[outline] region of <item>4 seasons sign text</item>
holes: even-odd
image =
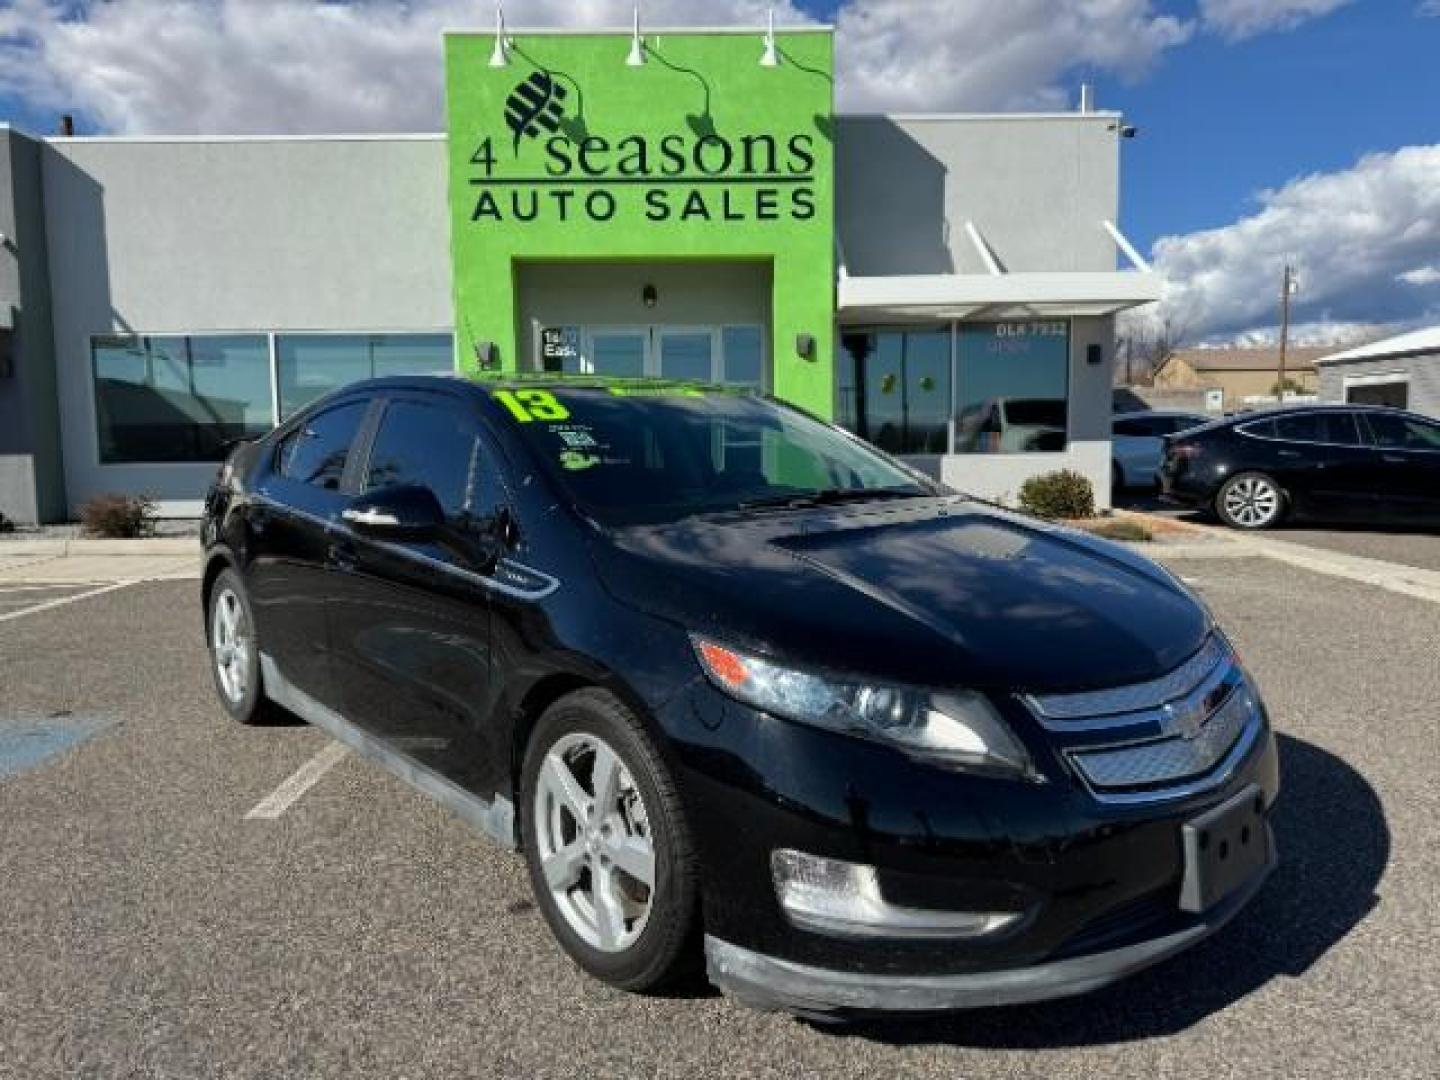
[[[565,105],[568,94],[562,83],[541,71],[522,81],[504,102],[507,136],[484,134],[470,156],[471,223],[525,223],[543,221],[724,223],[811,220],[816,214],[816,139],[809,132],[725,134],[710,130],[675,132],[657,136],[637,133],[609,137],[565,128]]]

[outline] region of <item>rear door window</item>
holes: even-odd
[[[478,494],[482,449],[477,422],[451,401],[439,399],[395,398],[387,403],[365,467],[363,486],[365,491],[397,485],[419,485],[431,489],[449,517],[474,510]]]
[[[310,416],[281,442],[278,458],[278,470],[283,477],[329,490],[339,490],[348,453],[363,420],[368,404],[366,400],[353,400]]]

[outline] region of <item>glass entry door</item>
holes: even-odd
[[[647,377],[748,385],[759,388],[764,386],[764,336],[761,327],[752,325],[720,326],[596,326],[566,330],[580,345],[573,355],[564,355],[558,363],[542,356],[540,365],[546,370],[571,371],[617,377]]]
[[[620,377],[641,377],[649,374],[650,334],[648,328],[609,328],[592,330],[587,334],[581,361],[581,372]]]
[[[661,378],[712,382],[720,379],[717,361],[717,332],[711,329],[701,328],[669,329],[656,327],[653,335],[656,355],[655,374]]]

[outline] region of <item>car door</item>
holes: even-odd
[[[1374,480],[1384,515],[1406,521],[1440,521],[1440,424],[1415,416],[1399,412],[1368,411],[1360,415],[1372,440],[1375,463]]]
[[[275,452],[258,482],[247,518],[247,582],[262,655],[277,667],[287,682],[316,700],[334,707],[335,697],[330,676],[325,599],[330,590],[332,569],[326,560],[340,511],[352,495],[354,454],[371,403],[368,397],[355,396],[323,407],[299,420],[278,442]]]
[[[1325,519],[1367,519],[1373,517],[1377,508],[1377,500],[1372,483],[1372,457],[1351,412],[1314,410],[1277,417],[1274,422],[1275,459],[1279,465],[1277,477],[1300,506],[1302,513]]]
[[[487,791],[496,756],[488,718],[491,680],[489,580],[481,558],[481,526],[503,504],[492,451],[471,405],[441,393],[399,392],[386,395],[359,472],[361,493],[396,485],[421,485],[432,491],[447,515],[445,536],[426,540],[387,538],[346,529],[337,550],[338,578],[329,606],[330,633],[335,647],[335,668],[347,719],[400,752],[473,791]]]

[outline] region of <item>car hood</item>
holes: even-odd
[[[598,573],[606,589],[622,602],[728,643],[803,666],[911,684],[1036,691],[1097,688],[1147,680],[1171,670],[1199,648],[1210,628],[1207,611],[1166,572],[1120,546],[958,498],[927,498],[835,508],[699,518],[672,525],[635,527],[608,532],[594,550]]]

